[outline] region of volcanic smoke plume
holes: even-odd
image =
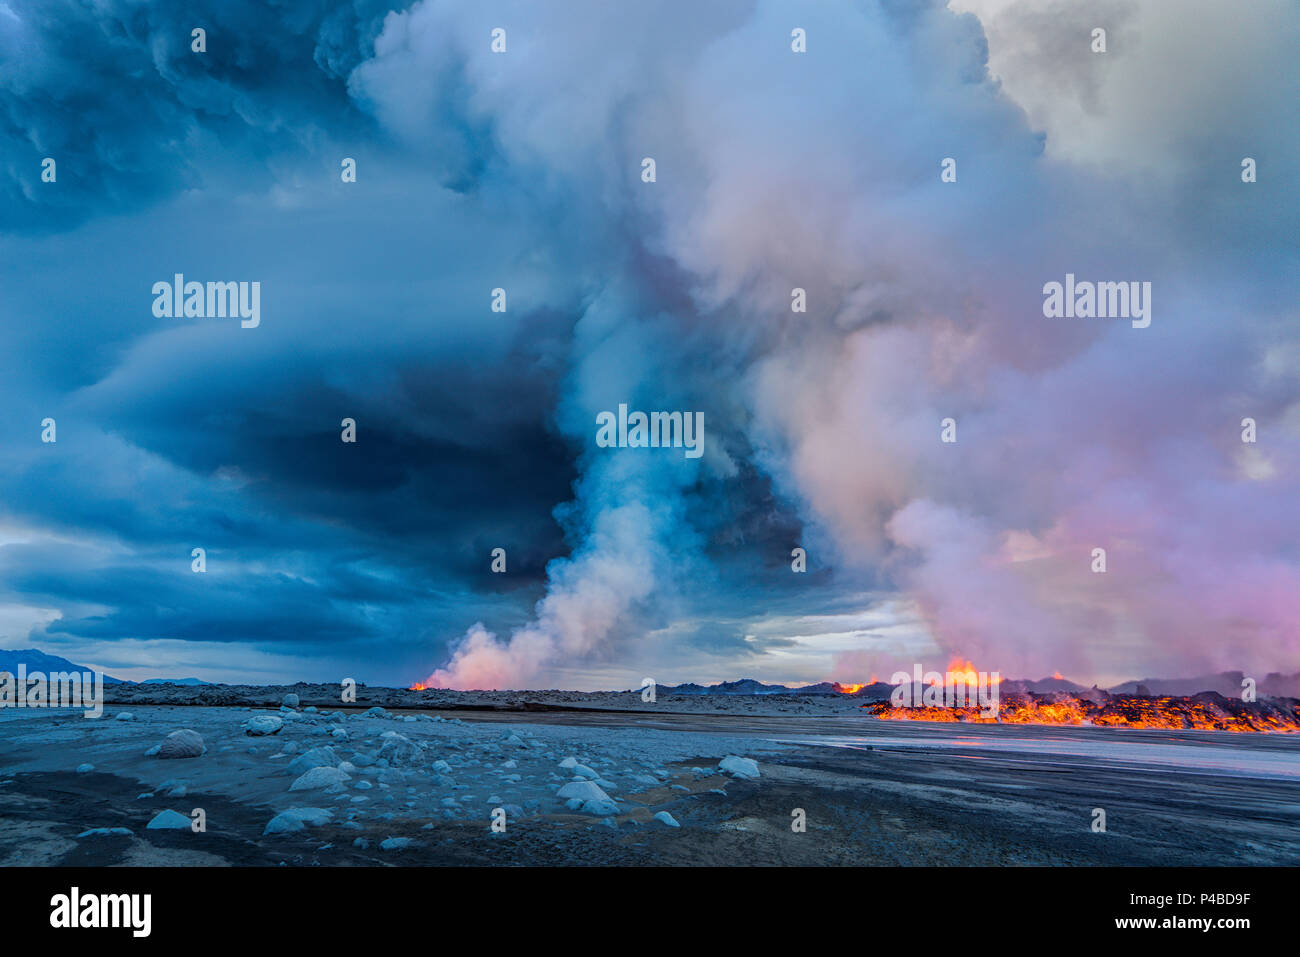
[[[570,248],[586,256],[551,293],[555,309],[575,317],[555,419],[581,474],[563,513],[572,553],[553,562],[534,620],[504,639],[472,627],[428,684],[460,686],[531,686],[565,664],[619,660],[664,618],[724,620],[740,645],[757,603],[733,556],[741,546],[783,556],[803,542],[845,591],[890,593],[916,612],[924,641],[1013,673],[1184,674],[1236,668],[1259,673],[1300,658],[1295,474],[1300,474],[1300,430],[1295,428],[1294,266],[1275,255],[1294,238],[1268,209],[1296,208],[1294,177],[1242,186],[1229,154],[1204,149],[1205,129],[1274,156],[1295,155],[1294,129],[1261,105],[1296,99],[1300,78],[1288,60],[1295,30],[1258,29],[1282,9],[1231,13],[1246,62],[1220,72],[1211,98],[1180,79],[1185,64],[1234,58],[1216,39],[1227,15],[1220,4],[1156,5],[1123,18],[1124,35],[1141,38],[1094,59],[1004,57],[1005,76],[990,76],[984,22],[942,4],[821,3],[799,12],[814,54],[791,55],[787,7],[764,3],[683,4],[674,15],[633,5],[507,5],[522,55],[493,58],[471,7],[424,2],[386,18],[372,56],[350,75],[349,90],[401,142],[488,169],[474,198],[532,212],[559,262]],[[703,459],[592,447],[595,417],[625,401],[635,408],[703,410],[707,437]],[[1151,283],[1152,325],[1043,318],[1041,288],[1066,274]],[[791,516],[799,541],[751,534],[759,489],[771,512]],[[1237,433],[1248,415],[1268,440],[1245,446]],[[1001,17],[990,42],[1013,42],[1014,24]],[[430,143],[429,114],[454,116]],[[962,170],[951,184],[938,175],[945,156]],[[1091,137],[1066,136],[1066,117],[1086,125]],[[1109,552],[1104,575],[1089,566],[1095,548]],[[956,442],[939,441],[944,419],[956,422]],[[642,180],[643,157],[656,160],[657,179]],[[791,310],[794,289],[807,296],[807,312]],[[637,38],[612,54],[609,37]],[[1032,98],[1032,121],[1012,92]],[[1082,12],[1067,24],[1087,36]],[[809,592],[804,614],[826,598]]]

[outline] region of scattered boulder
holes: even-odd
[[[311,768],[295,780],[288,790],[293,791],[312,790],[342,787],[345,782],[351,780],[351,776],[337,767],[320,766]]]
[[[199,757],[206,752],[206,747],[202,736],[197,732],[190,729],[180,729],[168,735],[157,747],[156,756],[162,759],[178,759]]]
[[[380,847],[385,851],[404,850],[410,847],[414,844],[414,840],[410,838],[400,837],[390,837],[381,842]]]
[[[736,778],[750,780],[759,778],[760,774],[757,762],[750,758],[728,755],[718,764],[718,770]]]
[[[575,781],[564,785],[557,790],[556,796],[563,800],[575,798],[585,801],[595,799],[609,798],[607,794],[598,785],[591,781]]]
[[[119,713],[115,716],[115,720],[122,721],[130,721],[135,720],[135,714],[131,712],[124,712]]]
[[[329,822],[332,817],[332,811],[320,808],[308,807],[290,809],[274,816],[264,829],[264,835],[287,833],[291,833],[303,830],[307,826],[320,826]]]
[[[243,725],[247,736],[261,736],[278,734],[283,727],[283,721],[280,717],[273,715],[258,715],[251,718]]]
[[[288,693],[283,696],[281,706],[296,710],[299,708],[300,700],[299,696],[295,693]]]
[[[94,765],[89,763],[83,763],[76,768],[76,773],[88,773],[94,771]]]
[[[89,837],[110,836],[132,836],[133,832],[129,829],[124,827],[100,827],[87,830],[77,835],[78,840]]]
[[[310,749],[292,760],[286,767],[287,772],[298,775],[317,767],[336,767],[340,764],[340,760],[332,747],[326,746],[324,747]]]
[[[390,732],[385,735],[379,753],[379,759],[387,759],[390,765],[400,765],[413,763],[421,756],[422,752],[419,746],[403,735]]]
[[[192,821],[190,817],[168,809],[159,813],[147,824],[146,829],[157,830],[192,830]]]
[[[620,812],[617,804],[612,798],[607,798],[600,800],[590,800],[583,803],[580,810],[584,813],[599,817],[614,815]]]
[[[653,818],[666,826],[676,828],[681,826],[672,815],[666,811],[661,811],[654,814]]]
[[[573,810],[580,810],[585,813],[603,817],[618,813],[617,803],[600,787],[591,780],[569,782],[557,791],[556,797],[566,801],[566,806]]]

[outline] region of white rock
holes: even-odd
[[[562,786],[556,793],[557,798],[564,800],[572,810],[577,803],[583,812],[602,817],[618,813],[617,805],[600,786],[591,781],[575,781]]]
[[[282,706],[297,710],[300,703],[300,697],[295,693],[286,693],[282,699]]]
[[[88,773],[94,771],[94,764],[84,763],[75,768],[77,773]]]
[[[134,832],[124,827],[101,827],[99,828],[92,828],[77,835],[78,839],[101,836],[120,835],[131,836]]]
[[[320,808],[308,807],[290,809],[273,817],[264,830],[264,835],[284,833],[290,833],[303,830],[307,826],[322,826],[332,818],[332,811]]]
[[[753,759],[731,755],[727,755],[718,765],[718,770],[737,778],[746,779],[757,779],[760,775],[758,765]]]
[[[667,826],[676,828],[681,826],[672,815],[666,811],[660,811],[653,816],[653,818]]]
[[[173,810],[167,809],[155,816],[147,825],[147,829],[182,830],[192,830],[192,819]]]
[[[349,738],[348,732],[342,728],[336,728],[331,731],[331,735],[334,740],[342,742],[346,742]]]
[[[336,787],[340,787],[346,782],[351,780],[351,776],[338,768],[333,767],[319,766],[310,769],[295,780],[288,790],[292,791],[311,790]]]
[[[207,751],[202,736],[197,732],[190,729],[180,729],[168,735],[158,747],[156,754],[161,759],[168,759],[191,758],[200,756]]]
[[[258,715],[251,718],[243,725],[246,735],[252,736],[275,735],[283,728],[283,720],[276,715]]]
[[[384,850],[403,850],[408,848],[414,844],[414,840],[410,838],[400,837],[395,838],[388,838],[381,842],[380,847]]]
[[[579,764],[572,766],[572,771],[575,777],[594,780],[600,777],[599,773],[589,767]]]
[[[287,773],[300,774],[317,767],[337,767],[341,762],[332,747],[325,746],[307,751],[292,760],[287,766]]]
[[[577,766],[579,761],[574,757],[570,756],[565,758],[560,762],[559,767],[563,769],[571,769]]]
[[[583,800],[601,799],[608,798],[608,794],[592,781],[575,781],[564,785],[557,790],[556,796],[562,800],[576,798]]]
[[[379,758],[388,760],[391,765],[409,764],[418,759],[422,754],[421,748],[405,736],[393,733],[385,734],[384,741],[379,752]]]
[[[135,714],[131,712],[121,712],[116,715],[115,720],[122,721],[130,721],[135,720]]]

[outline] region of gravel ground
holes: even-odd
[[[486,709],[367,712],[192,704],[111,706],[101,720],[57,711],[0,711],[0,865],[383,865],[654,864],[662,865],[1300,864],[1300,741],[1293,736],[1155,732],[1092,728],[965,727],[876,721],[855,710],[791,715],[779,701],[726,702],[726,713],[662,709],[597,710],[585,694],[578,711],[510,712],[510,698],[464,696]],[[167,760],[145,753],[182,727],[201,734],[206,751],[198,757]],[[207,830],[150,830],[147,825],[165,809],[189,818],[199,808]],[[589,798],[592,786],[611,803],[568,804],[557,792],[574,784]],[[718,767],[730,755],[754,760],[758,778],[737,776]],[[310,822],[267,834],[269,824],[298,814]],[[247,735],[251,718],[280,727],[274,734]],[[1096,807],[1106,811],[1106,833],[1091,830]],[[799,809],[807,830],[791,829]],[[491,829],[497,807],[505,832]],[[678,828],[654,817],[666,811]],[[130,833],[84,833],[116,827]]]

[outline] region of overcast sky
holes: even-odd
[[[1300,121],[1300,9],[1285,0],[1110,3],[944,2],[465,3],[0,0],[0,647],[36,647],[126,677],[443,683],[457,686],[613,688],[691,680],[858,681],[959,656],[1006,675],[1101,680],[1300,668],[1300,403]],[[596,415],[618,408],[703,412],[705,454],[596,446]],[[262,321],[155,317],[151,287],[179,272],[191,281],[259,281]],[[1151,282],[1151,321],[1044,318],[1043,285],[1081,280]],[[807,549],[807,573],[791,571],[793,547]],[[356,419],[357,443],[339,440],[344,417]],[[206,53],[191,51],[192,28],[206,28]],[[807,312],[791,312],[792,288],[806,290]],[[206,549],[207,572],[191,571],[193,548]],[[57,420],[57,442],[42,442],[43,419]],[[356,160],[356,183],[341,181],[343,158]],[[1243,158],[1256,160],[1257,182],[1242,182]]]

